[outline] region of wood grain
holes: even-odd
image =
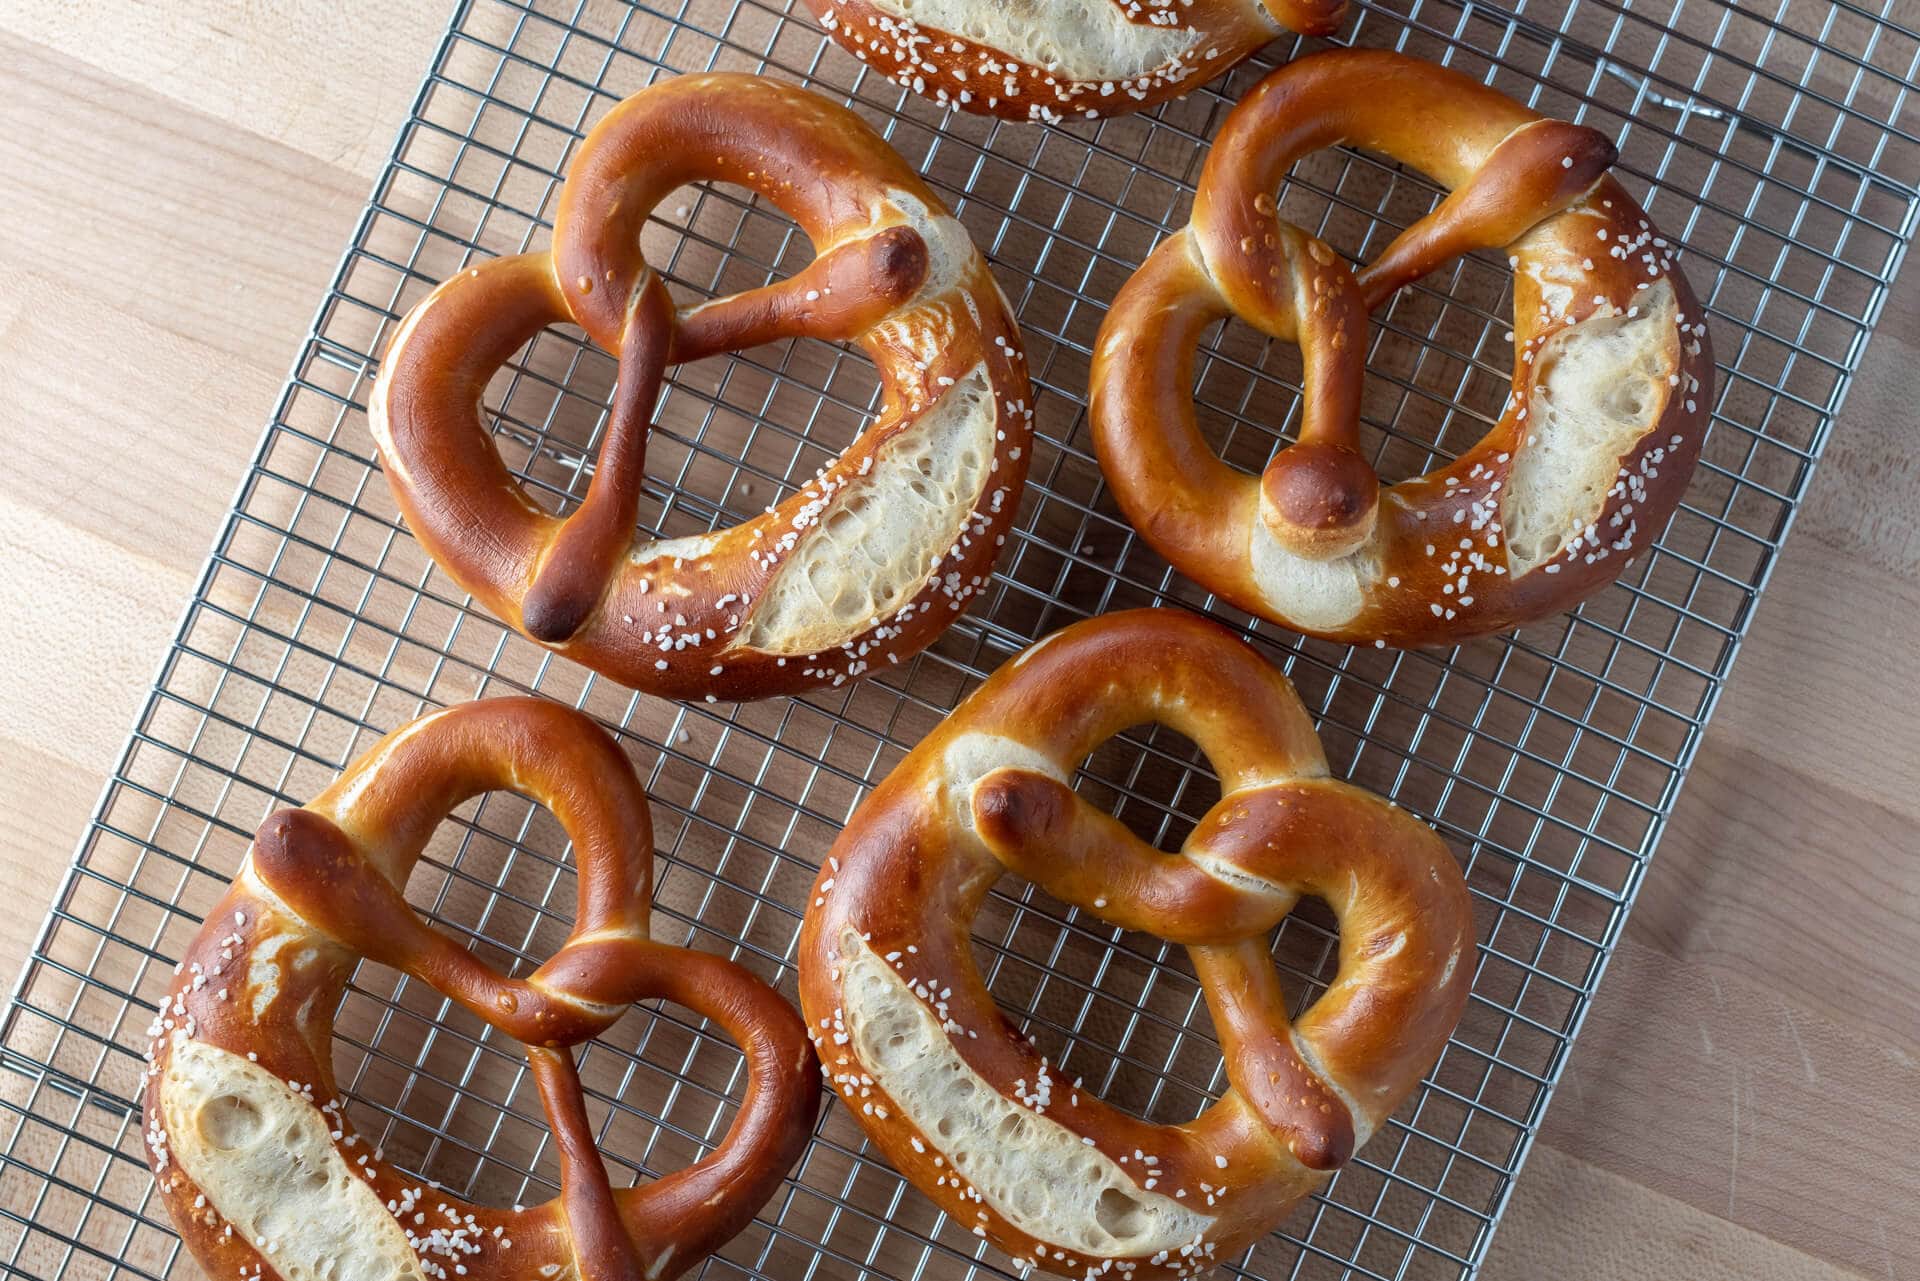
[[[1765,601],[1490,1257],[1486,1278],[1908,1278],[1911,1206],[1920,1201],[1920,1112],[1920,861],[1912,761],[1920,758],[1920,690],[1911,641],[1920,625],[1920,468],[1911,449],[1912,406],[1920,400],[1920,278],[1911,272],[1895,293]],[[0,685],[0,863],[15,891],[0,908],[0,966],[17,967],[150,679],[296,348],[443,27],[440,6],[108,2],[50,6],[0,2],[0,214],[10,234],[0,241],[0,384],[10,393],[12,466],[0,475],[0,556],[17,606],[0,617],[9,675]]]
[[[36,45],[68,55],[114,79],[140,86],[187,109],[174,118],[200,117],[225,123],[243,134],[299,152],[334,169],[369,179],[379,172],[446,25],[446,9],[436,4],[335,3],[330,0],[278,0],[241,6],[216,0],[71,0],[60,5],[11,0],[0,8],[0,26]],[[210,196],[222,190],[217,184],[188,190]],[[152,115],[125,115],[127,121],[152,121]]]
[[[9,176],[0,185],[0,271],[9,284],[0,303],[0,380],[21,430],[8,433],[13,465],[0,472],[0,549],[16,604],[0,623],[11,678],[0,684],[0,801],[9,817],[0,834],[0,862],[19,873],[1,916],[9,971],[17,966],[133,719],[284,378],[286,367],[365,199],[366,180],[45,46],[0,32],[0,162]]]
[[[1487,1278],[1635,1278],[1742,1279],[1746,1281],[1837,1281],[1858,1276],[1775,1242],[1760,1234],[1576,1159],[1553,1147],[1543,1147],[1533,1155],[1525,1177],[1519,1181],[1483,1276]]]

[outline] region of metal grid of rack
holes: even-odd
[[[1920,212],[1920,34],[1896,0],[1775,0],[1763,10],[1706,0],[1360,4],[1341,39],[1435,58],[1618,140],[1624,177],[1685,254],[1721,359],[1707,452],[1688,498],[1654,549],[1575,615],[1441,653],[1349,650],[1248,621],[1170,572],[1121,521],[1092,459],[1083,399],[1090,345],[1111,294],[1166,228],[1183,223],[1207,137],[1253,79],[1303,46],[1286,39],[1224,81],[1143,116],[1049,128],[943,114],[845,57],[789,0],[632,6],[596,0],[464,0],[416,101],[0,1028],[0,1269],[34,1277],[192,1276],[151,1191],[134,1103],[144,1029],[177,957],[268,811],[307,799],[377,735],[436,704],[529,689],[586,708],[618,732],[656,799],[659,936],[737,957],[792,995],[792,944],[814,867],[863,793],[984,673],[1035,636],[1097,611],[1147,603],[1201,609],[1238,628],[1288,671],[1317,718],[1335,770],[1434,820],[1462,860],[1476,894],[1480,941],[1471,1010],[1423,1088],[1340,1176],[1224,1276],[1399,1278],[1471,1275],[1484,1252]],[[387,334],[412,302],[472,258],[540,245],[570,149],[609,105],[660,76],[713,67],[798,79],[859,109],[926,173],[986,250],[1025,327],[1040,438],[1020,519],[988,594],[929,651],[874,679],[791,702],[684,707],[632,694],[527,644],[471,605],[407,535],[378,476],[363,409]],[[1008,882],[975,927],[980,960],[1001,1005],[1069,1073],[1150,1119],[1184,1120],[1225,1085],[1211,1028],[1181,951],[1116,929]],[[556,1160],[516,1049],[413,981],[363,964],[339,1013],[336,1066],[358,1125],[402,1165],[469,1198],[526,1202],[552,1194]],[[646,525],[669,536],[731,524],[788,492],[850,439],[874,401],[873,372],[856,353],[800,342],[678,371],[650,451]],[[704,1278],[987,1278],[1011,1265],[904,1185],[831,1104],[804,1159],[752,1228],[698,1272]],[[1507,392],[1505,264],[1475,257],[1404,293],[1374,325],[1365,419],[1385,477],[1421,472],[1479,437]],[[731,1045],[685,1011],[644,1007],[584,1054],[583,1071],[615,1182],[643,1179],[698,1156],[731,1122],[741,1060]],[[445,826],[409,890],[436,921],[505,967],[536,965],[564,933],[573,877],[556,824],[515,796],[493,795]],[[487,397],[505,453],[556,508],[578,499],[590,474],[614,362],[570,333],[547,332],[516,360]],[[648,249],[684,296],[733,291],[789,274],[809,253],[793,226],[737,189],[700,188],[662,206]],[[1230,326],[1204,345],[1196,383],[1207,431],[1229,457],[1257,469],[1298,412],[1298,355]],[[1287,216],[1361,260],[1434,203],[1431,183],[1378,159],[1342,151],[1303,163],[1282,195]],[[1145,728],[1096,752],[1077,783],[1151,840],[1176,842],[1218,794],[1189,742]],[[1306,908],[1278,931],[1274,954],[1304,1007],[1335,968],[1331,920]]]

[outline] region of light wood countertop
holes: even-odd
[[[1920,1275],[1913,1244],[1920,1185],[1920,723],[1920,473],[1912,435],[1920,393],[1920,271],[1897,286],[1849,399],[1492,1251],[1486,1278],[1910,1278]],[[0,474],[0,556],[12,605],[0,622],[8,664],[0,693],[0,968],[16,973],[163,652],[299,343],[444,26],[442,7],[285,0],[269,5],[107,2],[46,6],[0,4],[0,357],[10,463]]]

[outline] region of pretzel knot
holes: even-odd
[[[835,684],[920,650],[983,588],[1018,501],[1030,455],[1030,389],[1011,312],[964,230],[902,160],[853,113],[805,91],[748,75],[686,75],[648,88],[617,106],[580,145],[559,200],[551,251],[494,259],[446,281],[408,315],[392,340],[370,407],[371,426],[401,513],[430,554],[468,591],[517,630],[629,686],[663,696],[747,699]],[[796,336],[856,342],[878,366],[883,404],[859,438],[797,493],[749,522],[708,534],[661,540],[635,538],[650,420],[666,367]],[[618,383],[586,497],[564,520],[545,514],[508,472],[478,409],[490,377],[544,327],[570,321],[618,358]],[[793,218],[813,242],[815,261],[786,281],[678,309],[640,250],[641,228],[657,204],[676,188],[703,179],[752,189]]]
[[[648,936],[652,837],[646,797],[621,751],[588,717],[550,702],[514,698],[471,703],[419,719],[387,737],[307,806],[268,818],[232,886],[190,946],[153,1027],[144,1097],[146,1146],[173,1221],[210,1276],[257,1275],[267,1267],[287,1281],[574,1276],[658,1280],[683,1273],[737,1233],[764,1203],[807,1141],[818,1105],[818,1069],[794,1010],[747,970],[720,957],[653,942]],[[351,1127],[335,1089],[330,1053],[334,1014],[358,956],[391,966],[432,987],[523,1046],[556,1140],[562,1192],[545,1205],[507,1210],[469,1204],[394,1168]],[[714,1019],[745,1052],[748,1088],[731,1130],[711,1155],[643,1187],[614,1191],[602,1164],[570,1047],[602,1034],[635,1000],[662,998]],[[505,977],[420,921],[402,895],[409,872],[438,822],[465,799],[492,789],[515,789],[553,811],[573,841],[579,883],[576,921],[561,950],[525,978]]]
[[[1616,152],[1600,133],[1539,115],[1458,73],[1397,54],[1346,49],[1303,58],[1270,74],[1231,113],[1206,160],[1190,224],[1160,244],[1115,298],[1096,343],[1090,410],[1100,462],[1124,513],[1171,564],[1242,609],[1300,631],[1345,641],[1414,646],[1499,631],[1570,608],[1609,582],[1662,527],[1684,493],[1707,426],[1712,365],[1704,317],[1664,240],[1608,170]],[[1513,387],[1497,424],[1445,467],[1383,489],[1361,448],[1360,421],[1368,313],[1453,256],[1504,245],[1514,272]],[[1302,349],[1304,375],[1298,442],[1279,450],[1259,480],[1226,466],[1202,440],[1192,402],[1194,351],[1207,325],[1232,315]],[[1383,153],[1437,178],[1451,193],[1356,274],[1326,245],[1280,218],[1273,195],[1298,157],[1343,142]]]
[[[1005,664],[893,770],[847,825],[818,881],[799,945],[803,1012],[832,1084],[888,1158],[943,1208],[1012,1255],[1066,1275],[1187,1276],[1213,1266],[1261,1235],[1378,1128],[1435,1059],[1464,1008],[1474,943],[1469,898],[1457,863],[1433,831],[1387,802],[1330,777],[1306,713],[1283,676],[1215,624],[1165,610],[1108,614],[1052,635]],[[1081,1091],[1000,1016],[973,962],[968,927],[992,885],[1008,870],[1104,921],[1185,945],[1217,1028],[1231,1090],[1188,1124],[1149,1125]],[[1114,732],[1150,720],[1193,738],[1215,766],[1224,795],[1171,858],[1079,799],[1068,784],[1080,761]],[[1325,993],[1291,1024],[1267,936],[1303,894],[1325,899],[1340,921],[1340,971]]]

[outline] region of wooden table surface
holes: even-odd
[[[1920,467],[1911,444],[1920,390],[1920,271],[1908,270],[1873,342],[1492,1251],[1486,1278],[1916,1278],[1920,1169],[1920,713]],[[9,463],[0,473],[0,562],[11,607],[0,616],[0,853],[0,970],[17,971],[150,681],[285,375],[444,26],[442,6],[285,0],[263,3],[0,0],[0,372]]]

